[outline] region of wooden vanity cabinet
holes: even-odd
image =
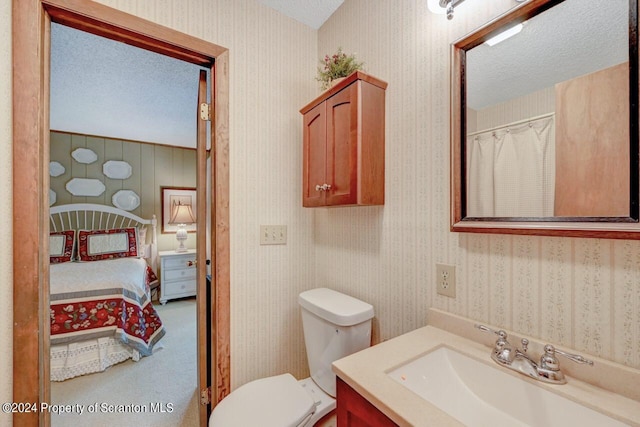
[[[300,110],[303,115],[303,207],[359,205],[384,205],[385,107],[385,91],[387,83],[359,71],[352,74]]]
[[[399,426],[352,388],[338,377],[336,378],[337,384],[337,427],[396,427]]]

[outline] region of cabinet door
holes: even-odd
[[[326,138],[327,134],[326,119],[326,103],[322,102],[304,115],[303,122],[303,141],[304,145],[303,150],[303,206],[307,207],[322,206],[325,204],[325,191],[318,191],[315,186],[321,186],[326,183]]]
[[[357,178],[358,156],[358,88],[360,83],[356,82],[347,87],[326,101],[327,121],[326,183],[332,186],[326,193],[326,205],[347,205],[357,203]]]
[[[343,380],[337,377],[337,427],[397,427],[397,424],[390,419],[347,384]]]

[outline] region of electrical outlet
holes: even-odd
[[[285,245],[287,241],[287,225],[260,225],[260,245]]]
[[[455,266],[443,264],[436,264],[436,278],[437,294],[453,298],[455,298],[456,294]]]

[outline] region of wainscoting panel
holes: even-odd
[[[119,190],[132,190],[140,197],[140,206],[130,212],[147,219],[155,214],[158,221],[158,250],[172,250],[178,245],[174,234],[161,234],[162,225],[161,187],[166,186],[195,188],[196,174],[196,152],[192,149],[84,135],[52,131],[50,135],[51,161],[56,161],[65,167],[65,173],[57,177],[50,177],[50,187],[56,194],[56,205],[71,203],[95,203],[113,206],[112,197]],[[67,182],[73,178],[88,178],[100,180],[107,187],[104,193],[96,197],[73,196],[65,188]],[[110,160],[126,161],[132,168],[132,175],[125,179],[112,179],[103,174],[103,164]],[[76,161],[71,157],[71,152],[78,148],[89,148],[97,154],[98,159],[90,164],[83,164]],[[186,245],[195,248],[195,234],[190,233]]]

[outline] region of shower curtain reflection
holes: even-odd
[[[553,115],[547,115],[467,135],[467,169],[467,213],[468,217],[545,217],[554,215],[555,161],[555,128]]]

